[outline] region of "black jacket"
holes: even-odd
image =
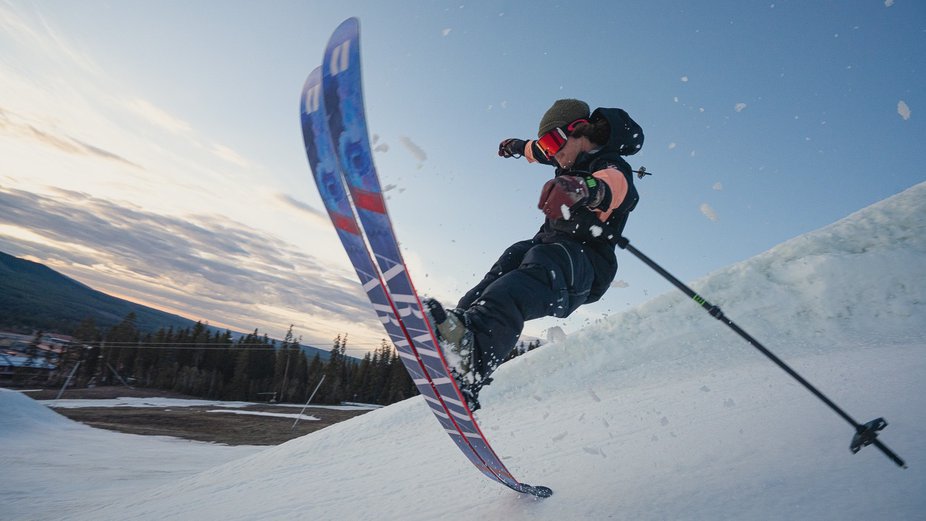
[[[573,209],[569,220],[546,220],[533,240],[538,243],[552,243],[564,241],[574,241],[583,244],[595,269],[596,276],[586,303],[597,301],[609,287],[616,273],[617,265],[615,245],[623,230],[630,212],[634,209],[639,199],[638,193],[634,186],[632,168],[622,156],[636,153],[642,146],[644,137],[642,130],[624,110],[616,108],[598,108],[592,114],[590,119],[605,118],[611,128],[610,138],[604,146],[590,152],[580,154],[570,170],[557,167],[555,175],[569,175],[588,176],[597,171],[613,166],[626,177],[628,188],[626,196],[607,221],[602,223],[592,211],[584,207]],[[555,164],[542,158],[538,160],[544,164]],[[533,157],[544,158],[543,154],[535,153]]]

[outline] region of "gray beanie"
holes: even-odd
[[[543,116],[540,122],[538,132],[538,137],[541,137],[548,132],[558,127],[564,127],[576,120],[581,119],[587,119],[591,113],[588,104],[583,101],[575,99],[561,99],[556,101],[552,105]]]

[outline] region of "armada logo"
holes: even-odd
[[[350,39],[333,48],[331,53],[329,70],[332,77],[346,70],[349,66]]]
[[[313,113],[319,109],[320,96],[321,90],[321,84],[316,84],[307,90],[306,94],[305,105],[306,109],[306,113]]]

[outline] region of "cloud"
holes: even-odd
[[[293,322],[293,316],[301,316],[304,322],[352,324],[366,317],[376,320],[367,300],[351,274],[301,252],[286,243],[224,217],[198,214],[185,218],[155,214],[130,205],[104,200],[77,191],[57,190],[47,196],[21,190],[0,188],[0,244],[10,254],[33,258],[99,289],[161,308],[181,310],[192,318],[219,320],[245,331],[256,327],[280,329]],[[38,237],[41,243],[8,231],[18,228],[29,231],[29,237]],[[311,343],[327,342],[328,328],[318,331],[324,338],[310,338]],[[255,315],[262,316],[263,324],[253,324]]]
[[[199,129],[202,118],[198,111],[175,113],[156,82],[128,88],[124,79],[95,64],[92,56],[43,19],[35,8],[0,0],[0,48],[9,48],[0,63],[0,141],[8,144],[0,158],[0,243],[9,254],[30,257],[102,291],[159,308],[244,329],[296,326],[309,342],[327,342],[340,331],[378,346],[384,332],[355,277],[325,214],[293,198],[277,197],[279,176],[268,175],[270,169],[246,157],[247,148],[233,149]]]
[[[76,143],[82,147],[85,153],[105,159],[116,161],[135,168],[144,169],[141,166],[115,153],[90,144],[86,143],[75,138],[70,138]]]
[[[327,223],[328,219],[327,213],[316,208],[304,202],[298,200],[287,194],[280,193],[276,195],[277,200],[284,203],[284,204],[301,212],[304,212],[312,216],[320,219]]]
[[[32,124],[26,122],[14,112],[0,107],[0,130],[9,135],[22,139],[33,141],[69,154],[94,156],[102,159],[115,161],[136,168],[142,169],[141,166],[116,153],[85,142],[54,129],[41,129]]]
[[[230,148],[223,145],[213,144],[212,149],[213,154],[225,161],[245,169],[252,167],[251,162]]]
[[[51,54],[63,57],[62,64],[76,66],[86,71],[96,73],[100,70],[97,64],[87,55],[81,52],[78,48],[68,41],[52,27],[39,15],[31,15],[21,12],[17,12],[15,7],[3,2],[0,6],[0,32],[6,37],[14,41],[17,49],[33,49],[40,53]]]
[[[134,99],[124,103],[125,107],[129,109],[135,114],[151,124],[175,134],[181,135],[185,135],[191,132],[192,128],[190,124],[185,121],[170,114],[166,111],[143,99]]]

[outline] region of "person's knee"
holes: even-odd
[[[588,299],[590,289],[594,280],[594,270],[580,244],[562,243],[537,245],[527,253],[519,270],[547,284],[554,294],[548,314],[562,319],[569,315]]]

